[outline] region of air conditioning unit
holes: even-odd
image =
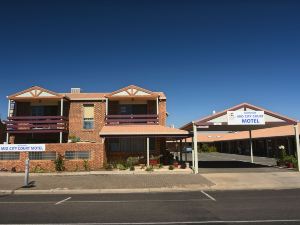
[[[71,93],[81,93],[81,88],[71,88]]]

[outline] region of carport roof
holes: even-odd
[[[100,136],[103,137],[111,137],[138,136],[142,136],[163,137],[187,137],[190,135],[187,131],[160,125],[106,125],[108,126],[104,126],[100,132]]]
[[[209,142],[228,141],[249,139],[249,135],[248,131],[241,131],[243,132],[223,133],[202,133],[198,134],[198,140],[201,140],[202,143]],[[287,126],[283,126],[270,128],[255,130],[252,133],[252,137],[253,139],[266,138],[285,137],[292,136],[294,135],[294,129],[293,125],[285,125]],[[186,142],[192,142],[192,138],[188,138],[187,137]],[[300,130],[300,123],[298,123],[298,126]]]
[[[225,110],[205,117],[198,120],[194,121],[198,131],[239,131],[254,130],[274,127],[288,125],[296,125],[297,121],[288,117],[279,114],[263,108],[252,105],[248,103],[243,103]],[[227,118],[227,111],[264,111],[265,115],[265,125],[228,125]],[[193,127],[193,121],[179,128],[185,130],[192,131]]]

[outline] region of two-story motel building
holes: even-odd
[[[46,143],[46,152],[1,152],[0,167],[10,169],[14,167],[18,170],[23,170],[25,159],[29,157],[32,168],[39,166],[46,170],[52,171],[55,169],[53,161],[59,153],[65,157],[65,168],[70,171],[82,168],[82,160],[88,160],[91,170],[102,169],[105,163],[116,160],[123,160],[130,156],[144,156],[147,160],[150,154],[155,155],[165,154],[167,139],[180,139],[188,137],[188,132],[166,126],[167,113],[166,104],[166,95],[162,92],[154,92],[132,85],[110,93],[82,93],[79,88],[72,88],[69,93],[58,93],[36,86],[8,96],[8,118],[6,122],[7,130],[7,143],[14,144]],[[77,143],[70,143],[70,139],[77,139]]]

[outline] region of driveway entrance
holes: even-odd
[[[296,171],[288,169],[275,167],[276,163],[276,159],[272,158],[254,156],[254,162],[256,163],[251,163],[251,159],[247,155],[243,155],[223,153],[214,152],[212,153],[199,153],[198,156],[199,159],[198,164],[199,172],[200,174],[207,173],[238,173],[261,172],[287,172]],[[192,159],[192,155],[190,152],[187,156],[187,160],[191,163]],[[185,154],[183,154],[183,160],[185,160]]]

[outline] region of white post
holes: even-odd
[[[150,156],[149,143],[149,137],[147,137],[147,167],[151,166],[150,165],[150,161],[149,160]]]
[[[64,100],[62,98],[61,100],[61,106],[60,111],[60,115],[63,116],[63,104]],[[62,143],[62,132],[60,132],[60,143]]]
[[[156,107],[157,111],[156,109],[157,115],[159,115],[159,100],[157,96],[156,103]]]
[[[10,117],[10,109],[11,105],[11,101],[9,98],[8,102],[8,106],[7,117]],[[6,138],[6,143],[9,144],[9,134],[7,131]]]
[[[30,162],[28,158],[25,160],[25,174],[24,183],[24,187],[28,187],[29,183],[29,162]]]
[[[297,156],[298,166],[298,171],[300,171],[300,150],[299,131],[298,125],[295,125],[294,127],[295,131],[296,147]]]
[[[108,98],[106,98],[106,115],[108,115]]]
[[[194,123],[193,121],[193,131],[194,139],[193,137],[194,153],[194,173],[197,174],[198,174],[198,150],[197,146],[198,148],[197,132],[197,127]]]
[[[250,141],[250,151],[251,163],[254,163],[253,154],[253,147],[252,136],[252,132],[250,129],[249,133]]]

